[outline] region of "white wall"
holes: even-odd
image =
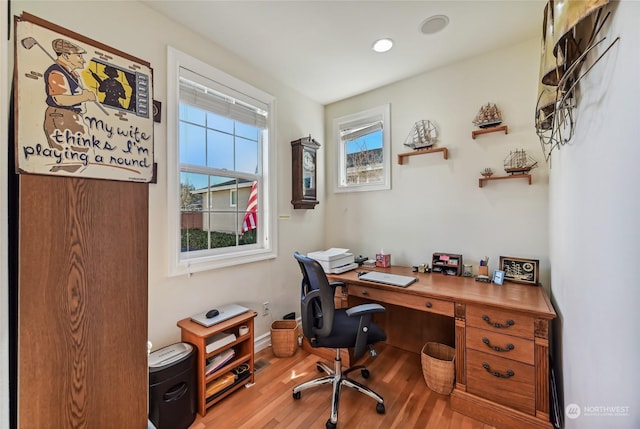
[[[548,285],[549,269],[547,229],[548,171],[533,124],[539,59],[539,40],[531,41],[471,59],[326,106],[325,134],[330,136],[333,118],[387,103],[391,104],[392,160],[392,190],[334,195],[331,184],[327,184],[326,246],[342,246],[371,257],[382,248],[392,255],[392,264],[413,265],[430,261],[433,252],[461,253],[465,262],[476,266],[482,257],[489,256],[490,271],[496,269],[500,255],[540,259],[542,283]],[[403,143],[414,122],[422,119],[432,120],[439,129],[440,140],[435,147],[448,147],[450,159],[444,160],[441,153],[406,157],[404,165],[397,165],[397,154],[410,151]],[[524,179],[488,182],[481,190],[477,185],[481,170],[490,166],[497,175],[504,175],[503,162],[510,150],[525,148],[540,164],[532,171],[533,181],[530,187]],[[473,119],[480,107],[489,101],[497,103],[510,132],[485,134],[472,139]],[[327,178],[335,174],[336,149],[332,142],[327,153]]]
[[[613,12],[610,28],[606,28],[607,44],[619,35],[621,39],[582,81],[578,104],[576,133],[570,144],[553,153],[550,175],[550,251],[552,263],[552,290],[557,310],[561,316],[557,351],[563,371],[564,405],[577,404],[583,414],[573,420],[565,417],[567,429],[640,428],[640,371],[638,364],[640,353],[640,337],[638,333],[640,294],[637,265],[640,257],[640,180],[637,167],[640,154],[638,127],[640,116],[640,35],[638,24],[640,17],[640,2],[622,1]],[[629,407],[627,416],[606,416],[598,407]]]
[[[292,256],[294,250],[309,251],[321,247],[323,240],[322,227],[324,223],[322,210],[294,211],[291,205],[291,141],[310,134],[320,141],[324,141],[323,114],[322,107],[262,73],[230,52],[206,41],[188,29],[180,26],[138,2],[93,1],[89,2],[27,1],[15,1],[11,3],[15,15],[25,11],[150,62],[154,72],[154,98],[166,104],[166,48],[170,45],[276,96],[277,120],[276,128],[278,165],[277,169],[279,230],[279,256],[274,260],[195,274],[191,277],[167,277],[167,219],[166,134],[166,119],[154,129],[155,158],[158,165],[158,183],[150,185],[149,258],[149,339],[154,343],[154,349],[180,340],[180,332],[176,325],[178,320],[222,304],[234,302],[259,310],[263,301],[270,301],[272,316],[264,317],[260,314],[256,320],[256,332],[258,336],[269,332],[272,321],[291,311],[299,312],[299,270]]]

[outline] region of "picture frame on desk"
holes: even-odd
[[[520,283],[535,286],[539,285],[539,260],[505,256],[500,256],[499,267],[499,271],[505,271],[504,280],[516,283]]]
[[[495,270],[493,274],[493,283],[497,284],[498,285],[502,285],[504,281],[505,276],[505,272],[500,270]]]

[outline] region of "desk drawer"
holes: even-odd
[[[488,307],[473,305],[466,305],[466,326],[476,327],[502,334],[506,334],[530,339],[534,339],[534,318],[524,314]]]
[[[487,330],[470,327],[466,328],[466,344],[467,348],[473,349],[499,357],[514,360],[532,365],[534,364],[534,341],[527,339],[508,335],[500,334]]]
[[[452,317],[454,316],[454,306],[453,302],[413,295],[402,292],[396,292],[363,286],[355,285],[349,285],[348,290],[349,295],[355,296],[370,300],[378,301],[382,303],[387,303],[415,309],[439,314]]]
[[[467,392],[521,411],[531,415],[535,415],[535,372],[533,366],[510,360],[493,356],[489,354],[472,350],[467,350]]]

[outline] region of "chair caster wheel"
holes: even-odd
[[[370,373],[368,369],[362,369],[361,372],[362,377],[366,379],[368,379],[370,375]]]
[[[337,425],[336,423],[332,423],[330,419],[329,419],[326,424],[326,429],[336,429]]]
[[[299,400],[301,397],[301,392],[295,392],[292,394],[293,398],[294,399]]]
[[[385,408],[384,403],[378,403],[376,407],[376,409],[377,413],[381,414],[385,414]]]

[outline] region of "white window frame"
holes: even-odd
[[[334,185],[334,193],[388,190],[391,189],[391,176],[390,172],[391,168],[391,139],[390,116],[390,104],[384,104],[384,105],[334,119],[333,124],[333,132],[337,150],[336,154],[337,166]],[[379,183],[351,184],[346,184],[346,167],[347,163],[346,148],[341,139],[341,130],[347,129],[361,125],[373,123],[381,120],[383,137],[382,142],[383,168],[383,181]]]
[[[168,271],[170,276],[175,276],[269,259],[277,257],[277,203],[276,164],[277,160],[275,127],[276,102],[273,96],[215,68],[172,47],[168,47],[167,65],[167,181]],[[179,80],[181,67],[201,75],[248,97],[259,101],[269,106],[267,139],[263,149],[262,175],[261,194],[258,201],[260,230],[265,235],[261,246],[242,246],[234,248],[233,252],[222,253],[219,249],[213,249],[204,256],[190,257],[183,257],[180,248],[180,164],[178,147],[179,137]]]
[[[230,197],[229,202],[229,206],[232,207],[237,207],[237,198],[238,194],[237,189],[230,189],[229,192],[230,192],[229,197]],[[234,199],[234,195],[235,197],[235,202]]]

